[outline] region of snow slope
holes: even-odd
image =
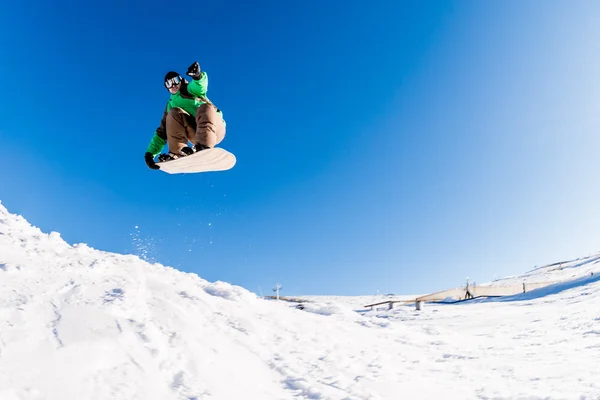
[[[577,281],[527,297],[462,303],[458,305],[426,305],[420,313],[407,305],[387,311],[355,311],[363,299],[327,296],[316,297],[301,311],[289,303],[261,299],[245,289],[222,282],[212,282],[157,264],[150,264],[134,256],[101,252],[83,244],[69,245],[56,233],[45,234],[0,205],[0,400],[161,399],[493,399],[516,398],[543,399],[600,399],[600,283],[592,274]]]

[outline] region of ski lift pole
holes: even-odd
[[[276,292],[276,299],[279,300],[279,293],[282,288],[282,287],[278,282],[273,290],[274,291]]]

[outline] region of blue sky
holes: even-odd
[[[100,250],[139,254],[212,281],[224,280],[268,295],[277,281],[287,294],[324,294],[423,293],[460,285],[467,278],[481,282],[600,250],[599,162],[600,133],[600,25],[596,24],[600,9],[598,2],[518,1],[447,1],[409,2],[384,0],[369,4],[359,1],[284,2],[280,1],[186,3],[93,1],[81,3],[25,1],[3,5],[0,15],[3,88],[0,124],[4,167],[0,177],[0,202],[45,231],[57,231],[70,243],[85,243]],[[228,130],[222,146],[235,153],[239,161],[232,171],[194,175],[170,175],[147,169],[142,154],[160,121],[168,93],[161,84],[165,73],[174,68],[182,73],[195,60],[210,75],[209,97],[223,110]]]

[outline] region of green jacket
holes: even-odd
[[[176,93],[171,95],[166,105],[160,125],[156,130],[148,146],[146,152],[150,152],[154,156],[160,154],[167,142],[166,123],[166,118],[169,111],[173,108],[180,108],[184,110],[195,118],[197,108],[203,104],[207,103],[211,103],[207,96],[208,84],[208,76],[206,72],[202,71],[200,78],[189,83],[183,78],[180,90]],[[217,109],[218,114],[223,118],[222,111]]]

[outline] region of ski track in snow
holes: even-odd
[[[101,252],[82,244],[70,246],[56,233],[44,234],[21,217],[10,214],[0,204],[0,400],[138,399],[177,400],[226,399],[342,399],[346,400],[419,399],[600,399],[598,367],[600,360],[600,282],[590,272],[599,271],[598,257],[576,261],[560,269],[541,269],[527,273],[528,279],[560,280],[568,277],[575,281],[507,298],[481,300],[456,304],[426,304],[419,313],[411,306],[400,306],[392,310],[363,310],[367,297],[308,296],[304,311],[290,303],[263,300],[245,289],[222,282],[212,282],[157,264],[150,264],[134,256]],[[502,280],[520,282],[523,276]]]

